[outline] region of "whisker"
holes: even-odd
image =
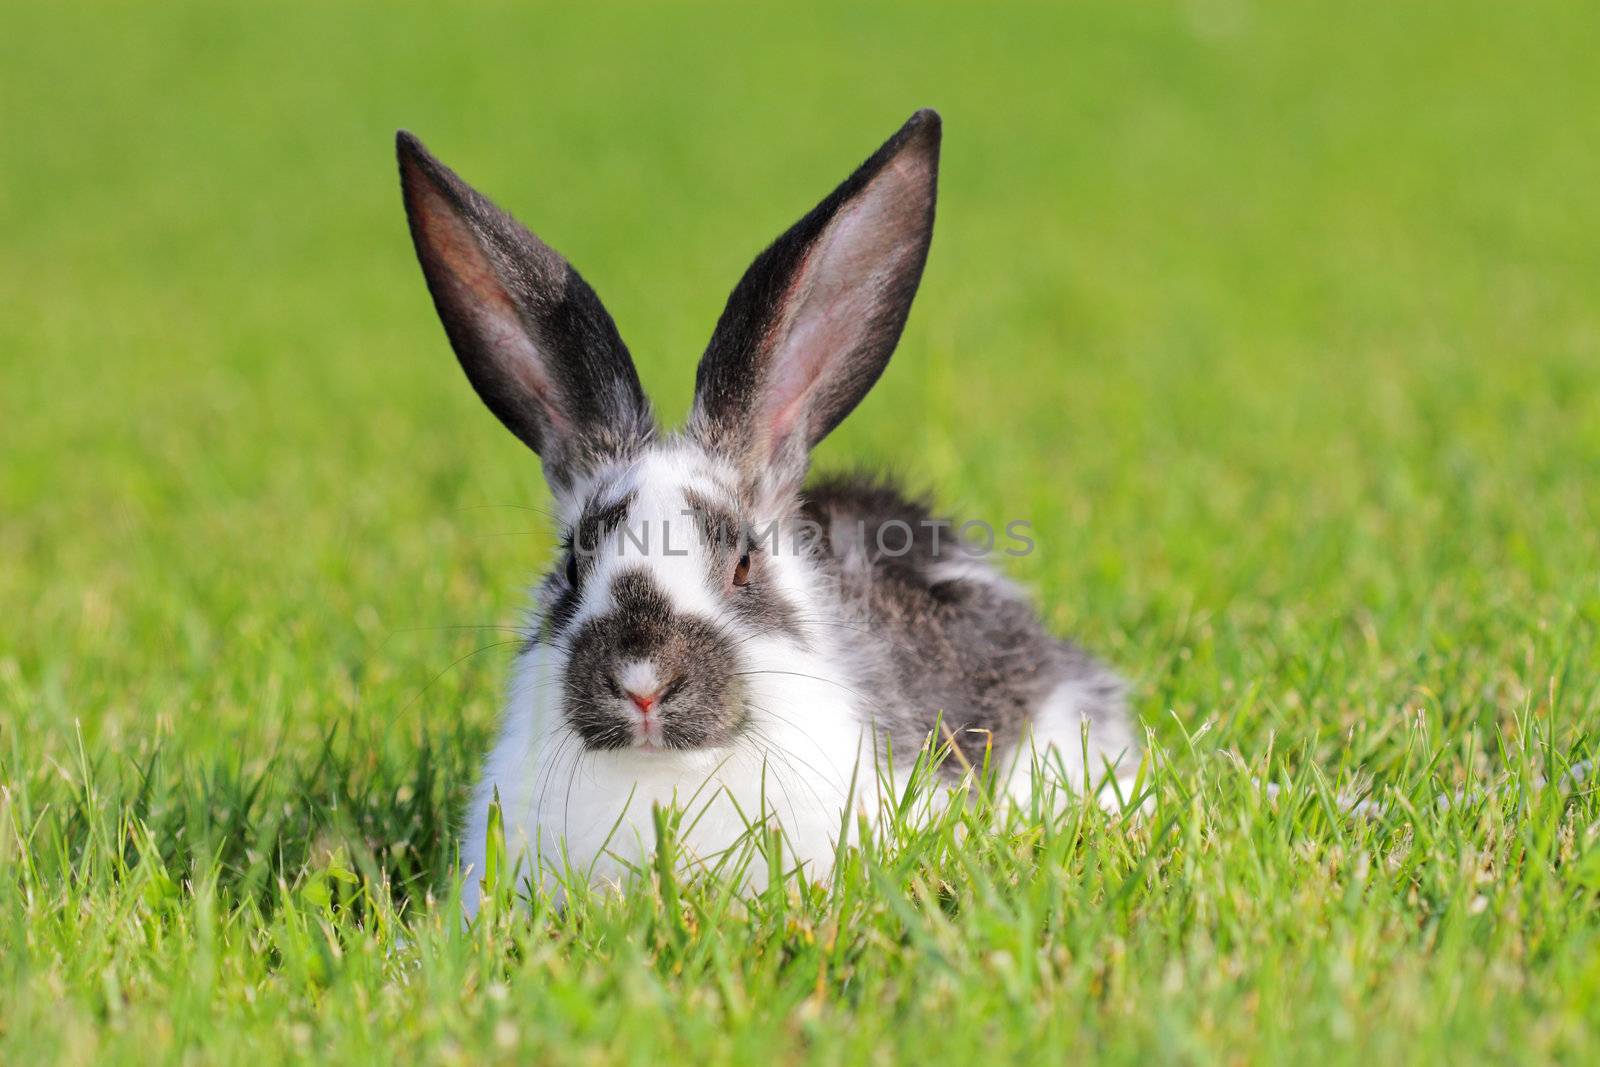
[[[845,690],[860,699],[870,704],[879,711],[886,710],[882,704],[844,682],[805,672],[770,669],[757,669],[733,673],[737,677],[747,677],[761,675],[788,676],[808,679],[834,685]]]
[[[777,745],[773,740],[758,724],[754,729],[767,741],[770,750],[787,760],[797,760],[818,778],[827,781],[830,776],[815,765],[804,759],[790,749]],[[820,754],[826,756],[820,744],[808,737],[794,721],[768,708],[751,703],[751,706],[765,715],[785,725],[810,741]],[[832,780],[829,784],[844,790],[844,783]],[[816,798],[819,804],[824,804],[819,794]]]
[[[457,658],[430,678],[417,693],[401,710],[402,715],[410,712],[439,680],[456,667],[482,653],[507,646],[520,644],[520,641],[499,641],[482,646]]]
[[[740,739],[740,743],[749,748],[751,752],[757,756],[763,771],[761,778],[763,784],[770,780],[779,788],[790,811],[791,826],[799,826],[799,817],[792,798],[782,775],[775,773],[769,777],[764,773],[768,765],[767,754],[756,747],[752,738],[746,737]],[[762,805],[766,805],[765,790],[763,786]],[[767,813],[763,812],[761,818],[765,819]]]
[[[428,632],[483,631],[493,631],[513,633],[524,636],[529,632],[523,627],[507,624],[449,624],[447,625],[407,627],[399,627],[389,630],[391,634],[423,633]]]
[[[480,510],[514,510],[530,512],[541,515],[557,523],[563,522],[562,516],[550,509],[533,505],[501,503],[503,504],[489,504],[467,505],[458,509],[459,512],[464,513]]]
[[[819,778],[826,779],[827,775],[813,764],[775,744],[772,739],[764,730],[757,728],[754,734],[767,745],[762,754],[764,759],[770,756],[778,758],[810,792],[819,809],[825,809],[828,805],[816,788],[815,784],[795,766],[796,761]]]

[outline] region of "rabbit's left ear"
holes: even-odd
[[[883,371],[904,327],[926,260],[933,227],[941,124],[936,112],[924,109],[916,114],[834,192],[757,257],[733,291],[698,369],[691,429],[707,445],[730,456],[751,472],[791,485],[803,478],[809,453],[862,399]]]

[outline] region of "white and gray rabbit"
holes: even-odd
[[[435,306],[466,375],[491,412],[541,457],[564,535],[562,559],[538,587],[498,739],[471,800],[462,852],[468,913],[476,911],[492,800],[499,797],[507,849],[527,879],[574,871],[596,884],[618,881],[654,846],[653,805],[683,807],[687,854],[711,861],[764,815],[779,823],[790,860],[825,878],[852,803],[872,817],[885,764],[905,769],[935,730],[960,751],[944,765],[953,779],[988,760],[1012,795],[1026,795],[1041,763],[1077,790],[1116,776],[1120,793],[1139,760],[1118,677],[1076,646],[1050,635],[1025,597],[928,510],[881,478],[805,481],[810,451],[856,406],[883,371],[903,329],[928,253],[934,216],[941,119],[927,109],[916,114],[838,188],[758,256],[734,289],[698,367],[693,411],[681,430],[662,432],[613,321],[589,286],[564,259],[401,132],[397,151],[411,233]]]

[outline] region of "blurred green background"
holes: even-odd
[[[1138,714],[1168,744],[1212,721],[1216,745],[1382,769],[1398,761],[1407,722],[1490,749],[1529,711],[1568,736],[1591,722],[1600,692],[1600,69],[1600,21],[1585,3],[1189,3],[728,5],[5,4],[0,74],[0,782],[44,784],[78,757],[114,769],[161,747],[196,782],[276,758],[312,779],[329,729],[357,739],[339,776],[405,780],[426,737],[435,744],[434,808],[416,814],[402,877],[436,878],[449,866],[450,826],[493,722],[510,651],[482,626],[513,622],[551,547],[537,462],[478,405],[446,346],[408,244],[393,161],[392,132],[401,126],[570,257],[605,299],[665,415],[686,410],[694,364],[730,288],[753,254],[828,191],[918,106],[938,107],[946,121],[939,217],[929,270],[898,353],[880,387],[821,451],[824,465],[887,464],[964,516],[1032,521],[1039,551],[1016,565],[1060,632],[1075,634],[1130,674]],[[308,804],[296,839],[321,832]]]
[[[1389,650],[1429,647],[1429,625],[1519,625],[1594,599],[1600,416],[1600,101],[1595,20],[1550,4],[1275,9],[1217,1],[957,9],[841,5],[794,11],[644,5],[602,12],[496,4],[422,13],[372,5],[10,6],[0,59],[5,164],[1,176],[0,598],[6,675],[30,697],[22,728],[141,734],[161,727],[231,738],[346,713],[405,726],[401,695],[472,648],[473,635],[420,629],[510,620],[549,547],[539,516],[501,506],[542,502],[538,465],[477,404],[443,342],[407,242],[392,163],[392,130],[403,125],[567,254],[603,294],[666,416],[685,411],[695,362],[729,288],[749,259],[921,105],[940,107],[947,127],[935,251],[904,342],[882,385],[822,452],[824,463],[890,463],[964,514],[1030,518],[1041,548],[1020,567],[1055,615],[1138,676],[1140,710],[1159,725],[1171,700],[1174,647],[1221,658],[1207,686],[1279,675],[1277,628],[1309,627],[1364,656],[1341,622]],[[412,712],[430,719],[489,718],[503,657],[479,656]],[[1413,678],[1361,693],[1363,716],[1394,709]],[[1209,714],[1225,694],[1193,691],[1184,714]]]

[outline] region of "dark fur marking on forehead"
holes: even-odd
[[[598,548],[602,541],[623,524],[636,498],[636,493],[629,492],[610,504],[602,504],[592,500],[586,506],[575,528],[574,545],[579,551],[591,554]]]
[[[734,507],[719,503],[694,489],[685,489],[685,502],[700,524],[710,551],[707,585],[713,595],[724,598],[732,614],[749,627],[753,636],[767,636],[781,633],[797,639],[803,647],[807,647],[798,609],[776,587],[771,574],[772,562],[753,540]],[[751,568],[745,587],[729,588],[729,575],[737,560],[746,552],[750,556]]]
[[[688,509],[699,524],[708,544],[718,547],[731,549],[740,547],[745,540],[738,516],[733,509],[722,505],[693,489],[685,489],[684,496]]]

